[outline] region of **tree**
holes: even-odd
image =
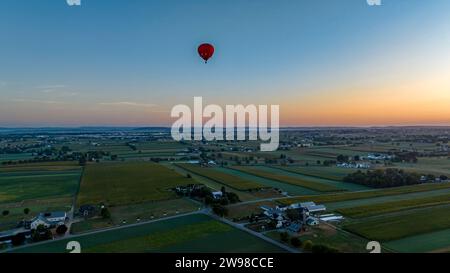
[[[30,213],[30,209],[29,208],[25,208],[24,210],[24,214],[27,215]]]
[[[14,235],[11,240],[12,245],[15,246],[19,246],[23,244],[25,242],[26,238],[24,234],[23,233],[19,233],[15,235]]]
[[[85,156],[83,154],[79,159],[79,165],[81,166],[85,166],[87,161]]]
[[[222,217],[227,216],[228,214],[228,209],[220,205],[214,205],[212,208],[214,213],[219,216]]]
[[[4,210],[2,213],[3,216],[8,216],[10,212],[8,211],[10,210]]]
[[[300,247],[302,244],[301,240],[297,237],[292,237],[291,240],[291,244],[295,247]]]
[[[101,212],[100,211],[101,216],[105,219],[109,219],[111,216],[109,211],[106,207],[102,207]]]
[[[60,235],[64,235],[67,231],[68,229],[66,225],[59,225],[56,229],[56,233]]]
[[[284,242],[288,242],[289,240],[289,234],[286,232],[281,232],[280,235],[280,240]]]
[[[306,251],[311,251],[313,247],[313,245],[312,241],[308,240],[304,242],[303,245],[303,249]]]
[[[48,240],[52,238],[52,234],[50,230],[44,226],[43,225],[39,225],[36,229],[32,231],[32,237],[33,241],[37,242],[42,241]]]
[[[190,176],[192,175],[188,173],[186,176],[188,179],[193,178]]]
[[[345,156],[341,154],[342,155],[338,155],[337,157],[337,161],[342,163],[343,162],[348,162],[349,159],[348,156]]]
[[[220,203],[222,206],[226,206],[230,203],[227,197],[223,197],[220,199]]]
[[[239,196],[235,193],[231,192],[227,192],[226,195],[230,203],[232,204],[240,202]]]

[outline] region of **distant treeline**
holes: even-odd
[[[408,173],[402,170],[396,169],[387,169],[383,170],[370,170],[366,172],[358,171],[352,174],[347,175],[344,179],[344,182],[346,182],[363,185],[375,188],[384,188],[404,186],[409,185],[413,185],[422,183],[421,179],[421,175],[414,173]]]

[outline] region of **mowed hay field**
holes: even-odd
[[[235,166],[230,169],[241,171],[247,173],[264,178],[270,179],[284,183],[295,185],[307,188],[316,191],[323,192],[327,192],[342,191],[342,189],[329,184],[314,182],[298,178],[291,176],[280,174],[275,173],[277,169],[274,169],[275,172],[272,172],[256,168],[257,167],[239,166]]]
[[[280,203],[289,205],[295,203],[309,201],[313,201],[319,203],[326,203],[337,202],[362,199],[396,195],[437,190],[446,189],[450,188],[450,183],[439,183],[434,184],[426,184],[407,186],[377,190],[354,192],[339,193],[335,194],[313,195],[301,196],[293,198],[288,198],[279,200]]]
[[[156,201],[176,198],[175,194],[171,189],[177,186],[195,183],[194,180],[183,176],[159,164],[148,162],[122,162],[120,163],[94,164],[86,166],[82,180],[80,190],[77,201],[78,205],[89,204],[97,204],[104,203],[110,206],[126,205],[148,201]]]
[[[383,242],[401,239],[411,236],[433,232],[450,228],[450,206],[444,206],[408,211],[393,215],[384,215],[371,219],[364,219],[363,222],[356,223],[345,225],[344,229],[357,234],[368,239],[375,240]]]
[[[203,167],[198,166],[193,164],[176,164],[176,166],[198,175],[203,176],[217,182],[228,186],[234,189],[246,191],[247,190],[252,190],[264,188],[265,186],[257,183],[253,181],[245,179],[240,177],[215,170],[213,168]]]
[[[367,205],[348,208],[339,209],[336,211],[348,217],[355,218],[360,218],[389,213],[405,210],[419,208],[424,207],[428,207],[441,205],[450,204],[450,194],[446,194],[444,195],[434,196],[422,198],[418,198],[407,200],[388,202],[377,204]]]
[[[199,214],[180,217],[137,226],[103,232],[101,234],[95,234],[75,237],[65,240],[57,241],[25,248],[19,249],[13,252],[32,253],[60,253],[67,252],[66,247],[67,242],[74,240],[80,242],[83,253],[121,253],[130,252],[134,253],[157,252],[200,252],[198,253],[211,252],[245,253],[260,252],[268,253],[275,252],[283,252],[283,250],[249,234],[217,221],[205,215]]]

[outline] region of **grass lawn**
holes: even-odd
[[[66,243],[73,240],[80,242],[83,253],[118,253],[131,252],[135,253],[146,252],[228,252],[232,253],[261,252],[267,253],[278,252],[282,252],[283,250],[251,235],[227,225],[214,220],[208,216],[204,215],[192,215],[178,218],[160,221],[143,225],[98,233],[83,235],[65,240],[57,241],[16,250],[15,252],[30,253],[62,253],[66,252]]]
[[[289,204],[307,201],[313,201],[319,203],[341,202],[342,201],[362,199],[404,194],[431,191],[450,188],[450,183],[443,183],[437,184],[426,184],[407,186],[368,191],[350,192],[333,194],[302,196],[291,198],[279,200],[279,202],[285,204]]]
[[[336,211],[346,216],[354,218],[360,218],[394,212],[411,209],[424,207],[428,207],[441,205],[450,204],[450,194],[443,195],[420,198],[398,201],[388,202],[376,204],[354,207],[339,209]]]
[[[450,206],[442,206],[410,211],[394,215],[385,216],[381,216],[371,219],[365,219],[357,223],[345,225],[344,228],[349,231],[360,235],[366,238],[383,242],[395,240],[411,236],[448,229],[450,228]]]
[[[238,176],[233,175],[218,171],[212,168],[202,167],[192,164],[178,164],[176,165],[186,170],[196,174],[210,179],[238,190],[251,190],[264,188],[265,186],[250,180],[244,179]]]
[[[307,188],[316,191],[323,192],[327,192],[340,191],[343,190],[335,186],[323,183],[309,181],[309,180],[299,178],[287,175],[277,173],[261,169],[262,168],[253,167],[235,166],[230,168],[232,169],[248,173],[253,175],[262,177],[268,179],[270,179],[284,183],[291,184]]]
[[[195,183],[195,181],[179,174],[159,164],[148,162],[122,162],[120,163],[95,164],[87,165],[82,179],[81,186],[77,201],[78,205],[89,204],[97,204],[104,203],[110,206],[115,206],[133,204],[149,201],[154,201],[172,199],[176,198],[175,194],[171,189],[177,186]]]

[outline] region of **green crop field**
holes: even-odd
[[[129,162],[125,163],[94,164],[86,166],[82,180],[80,190],[78,197],[78,204],[95,204],[104,203],[110,206],[124,205],[149,201],[163,200],[176,198],[175,193],[171,189],[177,186],[195,183],[192,179],[187,178],[159,164],[147,162]]]
[[[421,174],[433,174],[437,176],[444,175],[450,178],[450,160],[446,157],[443,158],[439,157],[428,157],[426,158],[422,157],[418,159],[418,163],[395,163],[395,167],[398,168],[404,169],[405,171],[414,172]]]
[[[75,171],[32,171],[20,172],[16,171],[12,172],[0,172],[0,203],[15,202],[31,199],[39,199],[51,197],[58,197],[72,195],[76,192],[81,174],[80,169]]]
[[[20,160],[32,159],[34,156],[33,157],[31,153],[20,153],[16,154],[0,154],[0,163],[3,162]]]
[[[279,174],[253,167],[234,166],[232,169],[248,173],[253,175],[262,177],[268,179],[270,179],[281,182],[300,186],[317,191],[324,192],[341,191],[342,189],[329,184],[314,182],[298,178],[291,176]]]
[[[388,242],[384,244],[391,249],[399,252],[410,253],[424,253],[428,252],[445,253],[450,253],[450,229],[434,232],[419,235],[408,237],[401,239]]]
[[[442,195],[429,197],[412,199],[399,201],[387,202],[379,204],[375,204],[355,207],[339,209],[336,211],[346,216],[354,218],[361,218],[366,217],[399,211],[417,208],[426,207],[437,206],[439,205],[450,204],[450,194],[445,194],[447,195]]]
[[[150,252],[224,252],[235,253],[258,252],[282,252],[283,250],[251,235],[227,225],[214,220],[208,216],[204,215],[191,215],[122,229],[102,232],[101,234],[83,235],[64,240],[18,249],[14,252],[29,253],[62,253],[67,252],[66,247],[67,242],[74,240],[80,242],[82,253],[118,253],[131,252],[135,253]]]
[[[72,162],[41,162],[39,163],[32,163],[12,165],[2,166],[0,168],[0,173],[15,172],[29,172],[52,171],[73,171],[82,170],[78,163]]]
[[[356,172],[356,170],[352,169],[341,168],[335,167],[313,166],[304,167],[296,166],[288,167],[275,167],[287,171],[304,175],[308,175],[308,176],[321,178],[340,181],[348,174]]]
[[[441,207],[435,207],[417,210],[408,211],[399,214],[386,216],[381,216],[371,219],[366,219],[361,222],[345,225],[344,229],[369,239],[385,242],[388,241],[395,240],[411,236],[433,232],[450,228],[450,206],[445,206]]]
[[[176,165],[186,170],[196,174],[210,179],[238,190],[250,190],[264,188],[265,186],[252,181],[244,179],[238,176],[233,175],[218,171],[212,168],[202,167],[191,164],[178,164]]]
[[[362,185],[351,183],[343,182],[342,179],[333,179],[321,177],[316,175],[304,174],[297,171],[292,171],[287,167],[276,167],[272,166],[268,167],[258,166],[258,168],[262,168],[263,170],[267,170],[273,172],[283,175],[292,176],[305,181],[330,185],[338,188],[342,191],[356,191],[369,190],[373,188]],[[327,167],[323,167],[324,170],[328,169]]]
[[[271,188],[280,190],[287,193],[292,196],[305,195],[311,195],[318,194],[318,192],[298,185],[291,184],[285,183],[278,181],[257,176],[244,172],[229,168],[219,168],[216,170],[227,173],[247,179]]]
[[[303,196],[296,197],[279,200],[279,202],[285,204],[289,204],[307,201],[312,201],[320,203],[324,203],[337,202],[378,197],[404,194],[437,190],[446,189],[450,188],[450,183],[441,183],[439,184],[425,184],[409,186],[404,186],[400,187],[377,190],[355,192],[351,192],[332,194],[319,195]]]

